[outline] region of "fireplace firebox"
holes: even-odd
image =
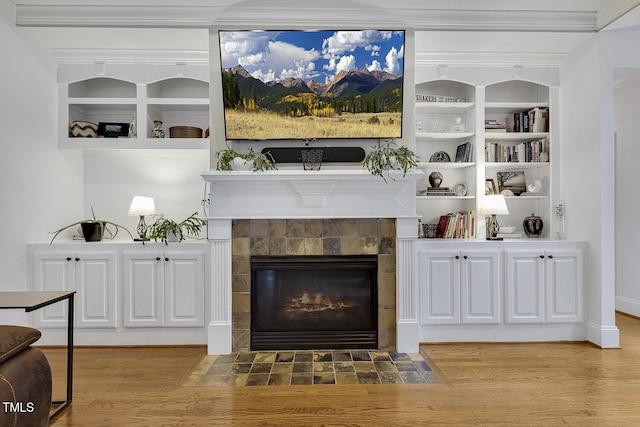
[[[251,256],[251,327],[250,350],[284,350],[370,348],[378,348],[377,283],[377,256],[359,255],[342,256]]]

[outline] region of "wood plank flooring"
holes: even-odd
[[[621,349],[602,350],[586,343],[478,344],[455,344],[423,345],[420,352],[430,359],[443,383],[423,385],[337,385],[325,386],[189,387],[183,385],[187,377],[205,354],[205,347],[87,348],[76,348],[73,404],[50,425],[55,426],[198,426],[221,425],[262,426],[382,426],[515,425],[640,426],[640,320],[618,314],[617,323],[621,332]],[[60,397],[64,392],[64,349],[45,348],[57,378],[53,392]]]

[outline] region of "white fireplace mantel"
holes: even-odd
[[[202,174],[204,180],[210,183],[211,205],[210,218],[225,219],[286,218],[416,218],[415,182],[423,177],[423,171],[409,171],[405,174],[400,171],[393,171],[384,179],[361,169],[329,170],[316,171],[294,170],[279,170],[258,172],[246,171],[209,171]]]
[[[259,172],[245,171],[206,171],[201,175],[209,185],[211,206],[208,219],[208,238],[211,245],[210,321],[208,327],[208,354],[226,354],[232,352],[232,219],[311,219],[334,218],[396,218],[396,246],[397,350],[403,352],[418,352],[418,332],[415,302],[416,298],[413,261],[413,243],[417,237],[418,221],[416,210],[416,182],[425,176],[422,171],[412,170],[404,174],[400,171],[391,171],[384,179],[365,170],[355,169],[326,169],[318,171],[308,171],[297,169],[286,169]]]

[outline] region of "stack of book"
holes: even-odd
[[[496,120],[491,119],[487,119],[486,121],[485,119],[485,131],[488,132],[506,132],[507,128],[505,124],[503,124]]]
[[[439,220],[436,232],[436,238],[455,239],[466,239],[475,237],[476,215],[475,209],[470,211],[462,211],[455,213],[450,213],[446,215],[442,215]]]
[[[549,139],[545,138],[538,140],[528,141],[515,145],[506,145],[489,142],[485,143],[485,161],[490,162],[507,162],[522,163],[549,162]]]
[[[521,237],[521,233],[498,233],[497,236],[498,238],[509,239],[520,239]]]
[[[425,195],[430,196],[453,196],[455,195],[453,191],[448,187],[427,187],[427,188],[424,193]]]
[[[537,107],[525,112],[515,113],[511,116],[507,117],[506,127],[513,132],[548,132],[549,130],[548,108]]]

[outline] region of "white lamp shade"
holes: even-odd
[[[480,214],[491,215],[493,214],[498,215],[508,215],[509,213],[504,196],[502,195],[485,195],[482,201],[479,211]]]
[[[135,196],[132,201],[127,215],[136,216],[142,216],[154,214],[156,213],[154,200],[152,197],[140,196]]]

